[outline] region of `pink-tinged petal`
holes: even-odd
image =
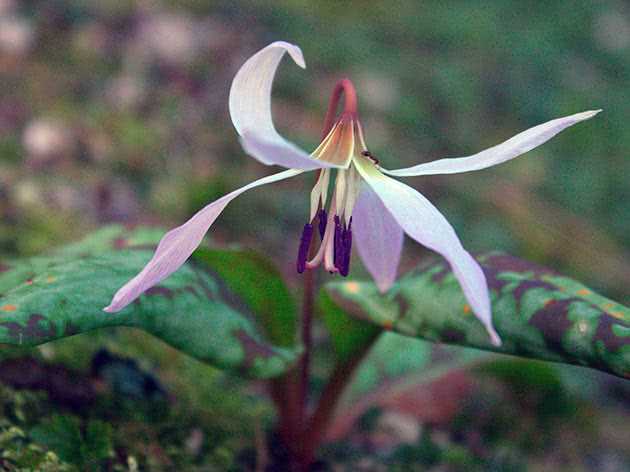
[[[459,173],[480,170],[508,161],[533,149],[544,143],[565,129],[577,123],[591,118],[602,110],[592,110],[552,120],[529,129],[516,135],[502,143],[471,156],[456,158],[447,158],[417,165],[412,167],[389,171],[384,169],[381,170],[390,175],[399,177]]]
[[[199,245],[210,227],[230,201],[247,190],[263,185],[289,178],[302,172],[299,170],[287,170],[255,181],[222,197],[199,211],[184,224],[168,232],[161,240],[152,258],[141,272],[123,286],[114,296],[111,303],[103,310],[110,313],[120,311],[132,302],[144,292],[164,279],[181,267]]]
[[[369,185],[364,184],[354,207],[352,218],[354,240],[359,254],[365,267],[372,276],[377,286],[381,292],[385,292],[391,287],[395,280],[403,246],[403,230]]]
[[[474,313],[483,324],[495,345],[500,345],[501,341],[492,324],[491,308],[486,278],[480,266],[462,246],[454,230],[443,215],[421,194],[407,185],[381,174],[373,164],[363,159],[354,159],[357,169],[365,181],[369,184],[398,223],[409,236],[423,245],[441,254],[450,264]]]
[[[278,165],[308,170],[327,166],[316,162],[305,152],[278,134],[273,122],[271,108],[271,96],[273,80],[282,57],[288,52],[290,56],[300,67],[305,68],[304,58],[299,47],[286,42],[278,41],[269,45],[255,54],[242,65],[233,80],[229,97],[229,109],[231,118],[236,129],[240,136],[243,147],[248,154],[266,165]]]

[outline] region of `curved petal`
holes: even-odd
[[[458,173],[479,170],[499,164],[519,156],[531,150],[544,143],[565,129],[577,123],[591,118],[602,110],[592,110],[552,120],[529,129],[516,135],[504,142],[471,156],[456,158],[441,159],[411,167],[395,170],[380,169],[385,173],[399,177]]]
[[[422,195],[410,187],[380,173],[373,164],[362,159],[355,159],[355,164],[361,175],[382,201],[384,205],[402,228],[409,236],[423,245],[441,254],[450,264],[474,313],[485,327],[494,345],[500,345],[501,341],[492,324],[490,300],[485,276],[480,266],[462,246],[454,230],[443,215]]]
[[[229,109],[231,118],[236,129],[240,136],[243,147],[248,154],[267,165],[280,165],[290,168],[297,168],[308,170],[327,166],[316,162],[306,153],[280,136],[273,124],[271,109],[271,92],[275,73],[284,54],[288,52],[292,59],[302,68],[306,68],[302,52],[298,46],[285,42],[279,41],[271,44],[259,51],[246,61],[236,74],[231,85],[229,100]]]
[[[364,184],[354,207],[353,214],[354,238],[358,252],[366,268],[373,278],[380,291],[385,292],[391,287],[395,280],[403,246],[403,230],[369,185]]]
[[[243,64],[234,77],[231,87],[229,98],[229,109],[232,120],[237,132],[241,135],[247,130],[265,136],[278,135],[273,124],[271,112],[271,93],[273,80],[279,64],[286,51],[301,68],[306,68],[302,53],[299,47],[286,42],[279,41],[271,44],[256,53]]]
[[[121,310],[132,302],[145,291],[158,283],[182,266],[201,242],[207,231],[230,201],[242,193],[252,188],[289,178],[302,172],[298,170],[287,170],[255,181],[224,196],[200,210],[184,224],[168,232],[161,240],[152,258],[141,272],[123,286],[114,296],[109,306],[103,309],[107,312],[116,312]]]

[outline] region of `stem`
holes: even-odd
[[[310,362],[312,346],[312,323],[314,303],[314,274],[312,270],[306,270],[303,275],[303,283],[304,281],[301,327],[301,340],[304,347],[304,353],[298,365],[285,375],[270,382],[270,394],[278,410],[279,418],[279,431],[283,441],[291,456],[291,471],[301,466],[296,463],[303,456],[304,444],[302,439],[306,428]],[[312,257],[313,245],[309,246],[309,257]]]
[[[294,454],[294,439],[298,434],[295,430],[296,426],[300,423],[297,412],[297,382],[295,368],[283,376],[271,380],[269,385],[270,389],[270,395],[277,409],[279,421],[278,430],[285,446]]]
[[[312,344],[312,323],[314,303],[314,272],[311,270],[305,270],[303,282],[304,283],[302,313],[302,343],[304,347],[304,353],[301,360],[300,369],[299,408],[299,417],[301,421],[300,427],[304,428],[306,422],[307,414],[309,379]]]
[[[335,369],[318,402],[318,405],[309,422],[303,438],[304,445],[303,462],[310,465],[313,461],[315,453],[321,443],[346,386],[353,378],[353,374],[378,337],[380,333],[376,333],[373,337],[358,350],[348,359],[338,364]]]

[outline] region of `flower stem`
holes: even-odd
[[[314,303],[314,273],[311,269],[304,272],[303,284],[302,327],[302,331],[301,335],[304,352],[301,360],[300,369],[299,408],[299,415],[301,422],[300,428],[304,428],[306,422],[307,414],[310,365],[312,345],[312,323]]]
[[[318,402],[317,407],[309,422],[302,440],[304,444],[304,448],[302,462],[310,465],[314,459],[315,453],[325,436],[326,430],[334,414],[339,401],[347,385],[353,378],[353,374],[378,337],[380,333],[375,333],[373,337],[347,359],[337,364]]]
[[[330,100],[328,109],[325,117],[322,138],[323,140],[333,127],[337,114],[337,110],[342,91],[344,95],[344,113],[357,113],[357,97],[356,90],[352,82],[347,78],[339,81],[336,85]]]

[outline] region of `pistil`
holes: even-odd
[[[320,239],[323,241],[326,228],[327,224],[327,215],[326,211],[322,208],[319,212],[318,215],[319,221],[318,230],[319,228]]]
[[[333,202],[328,215],[323,238],[320,246],[315,256],[309,261],[305,262],[305,269],[313,269],[319,266],[323,261],[327,271],[333,272],[333,273],[337,271],[333,263],[334,237],[334,218],[336,215],[336,207],[333,198]]]

